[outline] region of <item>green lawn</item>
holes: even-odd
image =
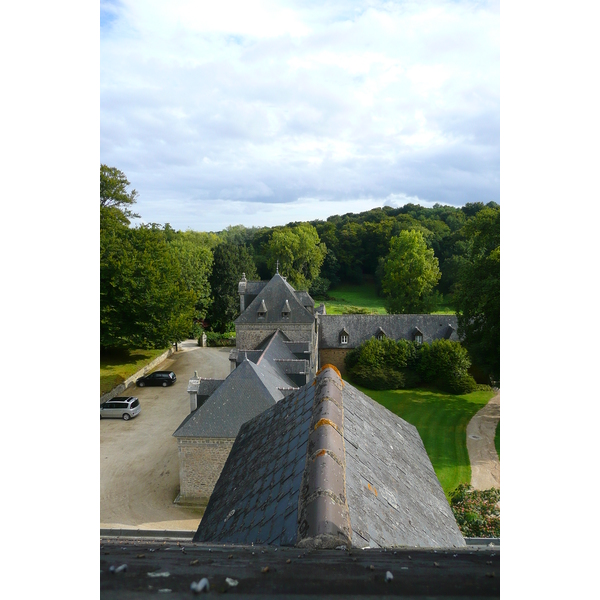
[[[464,395],[452,395],[425,389],[374,391],[359,386],[355,386],[367,395],[416,427],[420,435],[438,478],[447,497],[461,483],[470,483],[471,471],[466,443],[466,428],[469,421],[494,395],[494,391],[478,391]]]
[[[161,349],[143,350],[139,350],[123,351],[101,354],[100,361],[100,395],[108,392],[116,386],[141,369],[155,358],[165,352],[165,349]]]
[[[366,309],[368,314],[387,314],[384,305],[384,298],[377,296],[377,287],[375,283],[365,283],[358,285],[354,285],[346,284],[338,286],[328,292],[329,296],[335,299],[324,301],[327,313],[332,315],[345,314],[358,311],[352,309]],[[454,311],[446,299],[442,298],[434,314],[454,314]],[[316,304],[320,301],[316,300]]]

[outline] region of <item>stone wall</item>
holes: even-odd
[[[342,376],[343,377],[346,373],[344,361],[349,349],[325,349],[321,348],[319,351],[319,364],[320,368],[327,364],[331,364],[337,368]]]
[[[180,493],[175,502],[184,505],[206,505],[218,479],[233,445],[234,438],[185,438],[178,438],[178,447],[180,471]]]

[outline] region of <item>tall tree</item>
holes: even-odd
[[[100,333],[101,347],[146,348],[161,348],[187,337],[192,326],[198,294],[183,281],[181,264],[176,253],[167,242],[164,232],[157,226],[146,226],[130,229],[114,218],[114,214],[109,207],[101,220],[100,311],[101,320]]]
[[[325,244],[321,242],[316,229],[308,223],[301,223],[295,226],[282,228],[274,231],[266,247],[268,268],[274,273],[277,263],[279,264],[279,273],[286,277],[291,285],[297,289],[308,290],[312,282],[318,277],[327,252]]]
[[[129,223],[129,219],[139,217],[139,215],[131,211],[130,207],[136,203],[138,194],[135,189],[128,191],[130,183],[124,173],[116,168],[101,164],[100,171],[100,205],[102,209],[111,208],[118,209],[125,218],[125,222]]]
[[[209,279],[212,292],[213,300],[207,315],[211,328],[215,331],[223,333],[232,329],[234,320],[239,314],[240,302],[238,292],[238,284],[243,274],[250,280],[257,279],[258,275],[251,255],[246,247],[227,242],[218,245],[213,252],[213,266],[212,273]]]
[[[205,245],[191,232],[178,232],[174,238],[168,243],[180,263],[181,279],[184,286],[196,294],[196,318],[204,319],[211,303],[211,288],[209,280],[212,271],[213,257],[211,250]]]
[[[500,376],[500,209],[488,206],[478,211],[465,225],[463,231],[468,242],[465,256],[461,259],[455,301],[457,312],[459,332],[476,365],[487,370],[493,380],[499,380]]]
[[[399,235],[391,239],[389,253],[383,267],[382,289],[386,299],[386,310],[391,314],[404,313],[416,313],[429,312],[432,308],[432,293],[441,276],[437,259],[432,249],[428,248],[422,233],[418,231],[401,231]]]

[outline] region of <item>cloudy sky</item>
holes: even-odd
[[[217,231],[231,225],[276,225],[409,202],[430,206],[437,202],[459,206],[472,201],[499,201],[500,168],[500,18],[498,1],[266,0],[262,1],[144,0],[101,0],[101,47],[100,51],[101,129],[101,162],[123,170],[139,194],[137,209],[145,222],[170,223],[174,228]]]

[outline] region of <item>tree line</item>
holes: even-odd
[[[374,280],[389,313],[430,313],[440,293],[451,300],[458,314],[459,330],[475,363],[499,378],[499,274],[500,205],[493,203],[471,203],[459,208],[437,204],[430,208],[409,204],[399,208],[383,207],[356,214],[335,215],[324,221],[297,222],[275,227],[230,226],[219,232],[175,231],[168,223],[131,226],[131,219],[140,216],[132,211],[138,195],[121,170],[101,164],[100,174],[101,282],[101,347],[106,348],[162,347],[193,334],[199,322],[218,332],[231,331],[239,310],[237,287],[242,271],[248,279],[270,279],[277,268],[295,288],[308,290],[315,298],[326,298],[331,288],[344,283],[357,284]]]

